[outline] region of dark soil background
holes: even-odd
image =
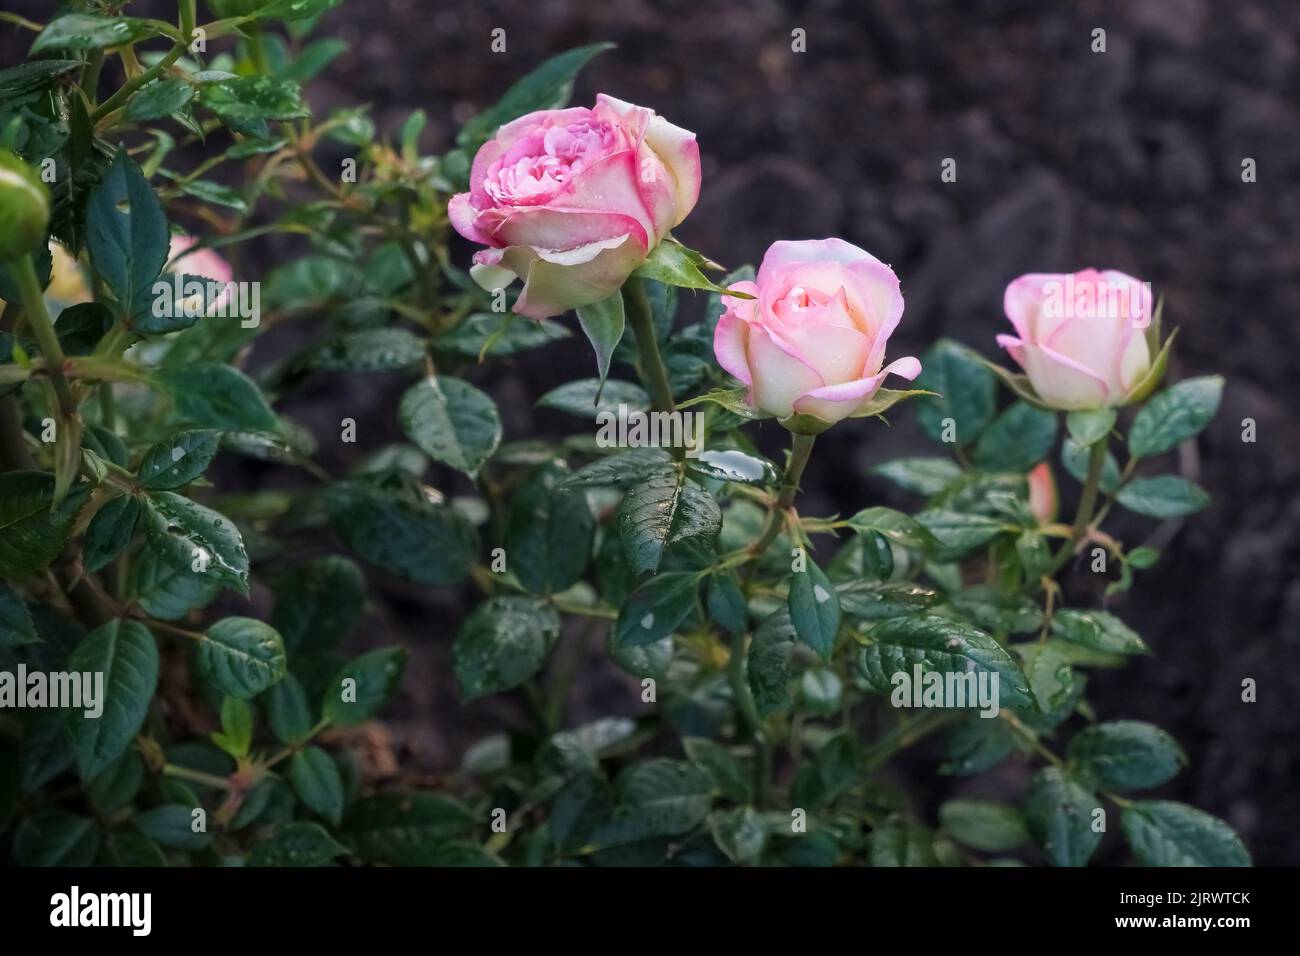
[[[1192,758],[1190,768],[1159,793],[1224,817],[1243,835],[1258,864],[1300,864],[1300,496],[1300,428],[1291,410],[1300,405],[1300,241],[1300,6],[1292,0],[1084,0],[1066,5],[1023,0],[834,3],[505,0],[351,0],[319,28],[353,45],[310,90],[318,114],[340,104],[371,103],[382,130],[392,130],[415,107],[428,112],[425,146],[436,153],[451,146],[457,126],[551,53],[602,39],[620,44],[594,62],[577,84],[575,103],[586,104],[600,91],[649,106],[697,133],[705,162],[702,198],[678,238],[730,266],[757,261],[773,239],[842,236],[890,262],[902,279],[907,310],[890,355],[917,354],[943,334],[995,356],[1003,286],[1020,273],[1112,267],[1149,280],[1165,299],[1165,319],[1181,328],[1172,377],[1219,372],[1229,377],[1222,410],[1181,468],[1213,492],[1216,505],[1177,528],[1115,513],[1107,528],[1131,545],[1154,534],[1165,558],[1111,605],[1157,652],[1120,672],[1096,672],[1089,693],[1099,717],[1153,720],[1176,734]],[[462,708],[451,689],[449,647],[464,608],[456,595],[421,591],[373,576],[374,612],[359,643],[407,643],[414,653],[392,729],[405,764],[434,771],[452,769],[470,742],[525,714],[509,697]],[[867,474],[869,466],[899,455],[936,453],[903,413],[887,428],[866,421],[841,425],[822,439],[804,482],[807,514],[850,513],[870,503],[916,504]],[[404,380],[322,377],[285,410],[314,428],[326,466],[339,471],[357,446],[332,447],[340,417],[355,416],[368,449],[397,438],[395,408]],[[577,337],[475,377],[502,405],[507,440],[563,433],[573,422],[533,413],[532,401],[555,384],[591,373],[587,346]],[[924,752],[897,770],[930,820],[939,800],[957,794],[1015,799],[1028,773],[1017,763],[975,782],[937,779]],[[591,642],[567,719],[641,711],[636,682],[609,668]],[[228,462],[217,487],[251,486],[278,478],[260,466]],[[1083,569],[1066,582],[1072,604],[1100,603],[1103,583]],[[26,51],[6,26],[0,46],[7,64]],[[506,29],[507,53],[490,53],[491,31]],[[759,439],[776,456],[782,437],[770,425]],[[271,245],[257,261],[275,262],[296,250]],[[1258,702],[1242,703],[1241,682],[1258,681]],[[940,163],[955,158],[957,182],[941,182]],[[806,30],[807,53],[791,52],[793,29]],[[1256,160],[1258,182],[1242,183],[1244,158]],[[1091,52],[1095,28],[1106,30],[1106,53]],[[1101,860],[1124,858],[1113,833]],[[1246,418],[1257,422],[1257,442],[1241,440]],[[36,17],[46,5],[6,1]],[[166,16],[143,2],[129,12]],[[1077,491],[1065,477],[1066,509]]]

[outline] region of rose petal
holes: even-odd
[[[750,325],[748,356],[753,379],[752,392],[754,405],[780,418],[788,417],[793,411],[795,399],[825,384],[818,373],[795,354],[793,349],[772,330]]]
[[[752,386],[752,379],[747,358],[748,324],[729,309],[719,319],[714,335],[714,352],[720,366],[731,375],[748,386]]]

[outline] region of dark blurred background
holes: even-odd
[[[646,105],[697,133],[705,163],[702,197],[678,238],[731,267],[758,260],[773,239],[842,236],[890,262],[902,280],[907,310],[889,354],[917,354],[943,334],[995,356],[1003,286],[1020,273],[1113,267],[1152,282],[1179,337],[1170,377],[1219,372],[1229,377],[1221,412],[1181,467],[1213,493],[1215,505],[1177,528],[1115,513],[1107,528],[1131,546],[1153,535],[1165,557],[1111,605],[1156,651],[1120,672],[1097,672],[1088,692],[1100,718],[1149,719],[1171,730],[1188,751],[1192,766],[1157,795],[1191,803],[1226,819],[1243,835],[1258,864],[1300,864],[1300,495],[1300,427],[1290,410],[1300,402],[1300,241],[1300,5],[1293,0],[1093,0],[1049,5],[1033,0],[712,3],[638,0],[352,0],[326,17],[316,35],[337,35],[353,45],[309,90],[318,115],[336,106],[370,103],[381,130],[392,130],[416,107],[430,116],[423,146],[435,153],[451,146],[459,123],[492,102],[521,74],[562,49],[608,39],[620,47],[596,59],[576,85],[575,104],[590,104],[598,91]],[[456,594],[418,590],[372,575],[373,613],[361,643],[405,642],[414,652],[391,733],[402,764],[437,772],[454,768],[468,744],[526,712],[510,697],[460,706],[450,684],[450,642],[465,608]],[[824,437],[804,481],[806,514],[850,513],[872,502],[911,507],[917,503],[866,473],[873,464],[902,455],[937,453],[904,412],[887,428],[866,421],[839,426]],[[394,408],[407,379],[320,376],[283,408],[315,431],[326,467],[340,471],[357,449],[329,441],[343,415],[356,417],[366,449],[398,438]],[[532,410],[534,399],[559,383],[592,374],[587,344],[577,337],[472,375],[502,406],[507,440],[573,431],[573,420]],[[896,770],[930,820],[939,799],[956,795],[1015,799],[1028,773],[1016,762],[976,782],[937,779],[924,751]],[[590,641],[567,720],[641,711],[636,681],[610,668]],[[218,488],[280,480],[262,466],[226,461]],[[1085,571],[1066,582],[1072,604],[1100,604],[1102,585]],[[4,63],[17,62],[29,41],[2,27]],[[254,261],[278,262],[298,249],[272,242]],[[775,457],[783,443],[777,427],[765,426],[758,439]],[[254,357],[257,365],[291,345],[270,340]],[[38,17],[48,5],[6,0],[6,6]],[[166,4],[136,3],[128,12],[166,16]],[[1242,703],[1241,681],[1258,681],[1258,702]],[[490,53],[491,33],[505,28],[507,52]],[[943,159],[956,159],[957,182],[939,179]],[[795,28],[806,31],[806,53],[790,50]],[[1241,441],[1246,418],[1257,422],[1257,442]],[[1246,158],[1255,160],[1257,182],[1241,181]],[[1097,28],[1105,30],[1105,53],[1091,51]],[[1111,835],[1101,860],[1122,859]],[[1062,479],[1067,515],[1077,488]]]

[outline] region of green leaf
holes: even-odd
[[[536,110],[557,109],[566,106],[572,93],[573,81],[582,68],[595,56],[615,46],[611,43],[598,43],[569,50],[552,57],[516,82],[496,104],[466,122],[457,136],[457,145],[472,154],[486,140],[493,136],[498,128],[512,120]]]
[[[144,765],[139,753],[134,750],[127,750],[86,785],[86,792],[97,812],[105,816],[112,816],[135,799],[143,783],[145,774]]]
[[[872,468],[871,473],[879,475],[907,490],[927,496],[936,495],[962,474],[960,466],[950,458],[905,458],[886,462]]]
[[[474,477],[482,465],[494,452],[500,443],[502,431],[497,409],[491,398],[473,386],[461,380],[444,376],[429,376],[416,383],[403,395],[398,413],[403,431],[418,447],[432,458]]]
[[[1166,867],[1183,866],[1245,867],[1251,865],[1250,855],[1240,837],[1222,820],[1187,805],[1170,801],[1139,801],[1125,808],[1121,820],[1125,836],[1136,858],[1142,865]]]
[[[284,648],[279,634],[266,623],[244,617],[227,617],[212,625],[197,645],[195,661],[199,676],[215,689],[235,698],[248,699],[260,693],[284,677],[287,669]]]
[[[118,316],[128,320],[152,316],[152,286],[166,262],[170,240],[166,218],[160,202],[137,165],[124,150],[119,150],[107,172],[88,198],[86,206],[86,240],[92,266],[116,297]]]
[[[253,712],[246,701],[225,695],[221,705],[221,732],[212,734],[213,742],[231,756],[237,760],[248,755],[253,733]]]
[[[453,668],[462,699],[469,700],[517,687],[540,670],[560,634],[560,620],[554,609],[537,599],[517,596],[491,598],[476,608],[457,633],[453,646]]]
[[[349,814],[346,824],[349,839],[358,855],[367,862],[383,862],[398,866],[430,865],[447,842],[470,831],[476,823],[475,815],[458,801],[441,795],[424,792],[391,792],[372,796],[360,801]]]
[[[1075,480],[1083,483],[1086,479],[1090,450],[1067,436],[1062,443],[1061,454],[1062,465]],[[1113,454],[1107,450],[1104,458],[1100,484],[1101,490],[1112,494],[1119,486],[1121,479],[1120,469]]]
[[[301,648],[312,652],[332,650],[356,625],[361,615],[365,599],[365,581],[360,568],[347,557],[332,555],[310,560],[293,566],[272,582],[275,600],[270,619],[271,625],[281,634],[286,650],[292,653]]]
[[[1156,394],[1138,412],[1129,431],[1128,445],[1131,456],[1135,459],[1160,454],[1193,437],[1204,429],[1217,411],[1220,404],[1224,380],[1221,376],[1204,376],[1183,381]]]
[[[1088,789],[1056,767],[1047,767],[1040,770],[1031,781],[1025,799],[1025,814],[1031,836],[1055,867],[1077,867],[1085,865],[1101,841],[1103,835],[1092,828],[1094,810],[1101,808],[1101,801]]]
[[[163,620],[177,620],[193,609],[209,603],[219,592],[221,585],[214,575],[196,571],[188,554],[164,554],[153,548],[145,548],[136,555],[130,565],[129,588],[139,606],[151,616]]]
[[[614,629],[613,644],[623,647],[648,645],[672,635],[695,607],[699,575],[694,572],[665,572],[650,578],[637,588],[621,609]]]
[[[745,386],[716,389],[678,403],[677,407],[679,411],[704,403],[716,404],[728,412],[743,419],[753,421],[768,419],[774,417],[750,405],[748,401],[749,388]]]
[[[479,545],[477,531],[457,509],[387,493],[382,489],[361,481],[337,482],[325,494],[332,525],[342,541],[361,558],[385,570],[418,584],[433,587],[453,586],[465,579],[474,561]]]
[[[1185,516],[1204,509],[1210,505],[1211,497],[1204,489],[1192,482],[1175,475],[1162,475],[1157,477],[1135,479],[1121,488],[1116,496],[1119,503],[1129,510],[1152,518],[1165,519]]]
[[[672,458],[669,452],[661,448],[643,447],[619,452],[586,465],[563,482],[564,487],[629,487],[644,481],[647,475],[667,473],[672,466]]]
[[[322,700],[322,714],[324,719],[336,726],[355,726],[374,718],[390,700],[400,684],[408,656],[407,650],[402,647],[382,647],[367,652],[349,661],[335,676],[328,686]]]
[[[874,867],[932,867],[940,865],[933,847],[933,837],[930,831],[892,815],[871,831],[868,842],[870,863]]]
[[[181,495],[171,492],[152,492],[147,500],[145,531],[151,546],[163,554],[170,563],[178,567],[188,566],[243,594],[248,592],[248,559],[239,530],[228,518]]]
[[[1066,415],[1067,429],[1074,442],[1083,448],[1088,448],[1109,435],[1115,424],[1117,414],[1115,408],[1102,408],[1102,409],[1082,411],[1071,411]]]
[[[708,265],[708,260],[699,253],[671,239],[666,239],[658,244],[632,275],[662,283],[673,287],[703,290],[732,295],[736,295],[711,281],[704,275],[702,268]]]
[[[200,808],[176,804],[166,804],[135,814],[130,822],[140,833],[164,847],[193,851],[201,850],[211,845],[214,836],[205,830],[195,830],[196,819],[193,811]]]
[[[263,701],[268,723],[277,740],[286,745],[300,744],[310,736],[313,722],[306,695],[300,682],[292,673],[287,673],[284,678],[264,692]]]
[[[768,459],[737,449],[707,449],[686,460],[686,467],[692,474],[713,480],[728,482],[769,486],[774,485],[779,477],[774,465]]]
[[[146,453],[138,469],[136,479],[141,487],[151,490],[164,490],[177,488],[189,483],[201,476],[216,455],[219,445],[220,433],[210,430],[183,430],[151,447]]]
[[[30,52],[32,56],[53,51],[91,51],[127,45],[159,34],[157,27],[148,20],[123,17],[107,17],[76,13],[70,13],[50,21],[33,42]]]
[[[682,740],[684,750],[689,760],[708,774],[712,779],[715,786],[725,798],[737,803],[748,803],[752,798],[752,772],[729,750],[710,739],[697,737],[687,737]]]
[[[1075,692],[1074,674],[1068,659],[1051,644],[1035,643],[1013,645],[1012,649],[1021,657],[1022,667],[1039,708],[1044,714],[1056,714],[1069,704]]]
[[[984,515],[941,509],[930,509],[916,514],[916,521],[935,538],[939,546],[936,556],[942,560],[956,559],[976,548],[988,543],[999,535],[1016,529],[1002,520]]]
[[[712,800],[712,781],[703,770],[687,762],[662,758],[651,758],[626,769],[616,782],[617,802],[611,819],[596,827],[592,835],[589,849],[624,845],[656,837],[673,836],[688,832],[703,823],[710,809]]]
[[[931,671],[947,674],[996,674],[998,678],[998,699],[1000,707],[1033,706],[1025,674],[1002,646],[985,632],[962,622],[931,615],[890,618],[877,624],[861,639],[865,644],[859,659],[859,671],[875,689],[884,694],[894,691],[893,674],[904,673],[911,677],[915,665],[920,665],[923,673]],[[966,706],[978,706],[978,702],[967,700]]]
[[[12,861],[20,866],[43,867],[87,867],[94,861],[101,838],[94,820],[56,808],[40,808],[20,819],[14,829],[11,850]]]
[[[228,77],[206,83],[200,88],[199,101],[233,131],[258,138],[270,138],[267,120],[288,120],[306,117],[310,113],[301,101],[299,84],[289,80],[260,75]]]
[[[985,363],[966,348],[949,339],[941,339],[922,358],[922,372],[915,382],[916,387],[934,391],[942,398],[921,398],[917,404],[917,421],[924,432],[935,441],[942,441],[945,429],[944,419],[952,419],[955,425],[955,439],[957,444],[964,447],[974,442],[992,419],[995,411],[995,378]]]
[[[0,584],[0,648],[11,648],[41,642],[29,613],[21,598],[5,585]]]
[[[276,19],[288,22],[314,18],[338,6],[343,0],[268,0],[252,14],[257,19]]]
[[[177,77],[164,77],[150,83],[135,93],[128,102],[125,112],[125,118],[131,122],[142,122],[164,118],[180,110],[193,99],[195,92],[192,83]]]
[[[1003,761],[1011,752],[1015,742],[1012,733],[1004,721],[984,719],[976,716],[961,722],[949,732],[944,742],[945,761],[939,768],[940,774],[966,776],[985,772]]]
[[[621,289],[602,302],[576,308],[580,325],[596,353],[598,378],[603,382],[607,378],[612,357],[623,335],[625,324],[625,316],[623,299]]]
[[[570,337],[571,333],[567,327],[551,320],[520,319],[515,313],[478,312],[470,314],[454,328],[436,337],[432,342],[435,349],[468,358],[476,359],[485,354],[501,357],[536,348]]]
[[[48,86],[54,80],[83,68],[84,64],[82,60],[54,59],[39,59],[23,63],[0,71],[0,101],[16,98],[20,94],[32,92]]]
[[[669,545],[688,539],[701,539],[708,544],[721,530],[721,510],[713,496],[689,479],[681,466],[672,466],[647,475],[624,496],[617,513],[618,530],[630,565],[637,574],[657,570],[665,550]]]
[[[67,670],[76,673],[103,674],[101,714],[87,717],[84,708],[69,712],[69,730],[82,779],[91,780],[122,755],[131,744],[142,726],[158,680],[159,658],[154,638],[144,626],[136,622],[113,620],[96,629],[79,643],[69,658]]]
[[[231,431],[279,431],[279,421],[267,403],[258,386],[237,369],[224,364],[199,362],[175,368],[164,368],[157,373],[157,383],[170,394],[181,418],[196,426]]]
[[[333,759],[319,747],[311,746],[297,752],[291,759],[290,778],[295,791],[306,806],[335,826],[341,822],[344,808],[344,794],[342,778]]]
[[[1006,409],[982,432],[973,451],[972,459],[977,466],[988,470],[1010,472],[1018,474],[1026,472],[1049,454],[1056,438],[1057,418],[1054,413],[1038,409],[1024,402],[1017,402]]]
[[[792,676],[791,663],[797,638],[788,608],[781,608],[771,614],[760,623],[751,642],[747,661],[748,681],[759,716],[764,718],[791,705],[788,687]]]
[[[793,626],[799,639],[814,649],[823,660],[829,661],[833,652],[841,618],[840,604],[833,585],[811,558],[805,558],[805,570],[792,572],[788,596],[788,606]]]
[[[862,534],[877,532],[888,540],[906,548],[925,549],[933,546],[936,542],[934,536],[915,519],[901,512],[886,507],[870,507],[859,512],[845,522],[854,530]]]
[[[306,358],[307,364],[314,370],[343,371],[362,373],[379,372],[418,367],[426,355],[425,343],[420,337],[406,329],[398,327],[381,327],[348,331],[327,337],[311,349]]]
[[[316,867],[328,865],[333,859],[347,854],[347,849],[336,841],[325,829],[315,823],[296,821],[283,824],[268,837],[258,841],[253,847],[246,861],[250,867]]]
[[[55,481],[52,475],[33,471],[17,471],[0,474],[0,577],[19,579],[45,568],[61,553],[70,536],[86,497],[86,490],[74,488],[57,508],[52,508]]]
[[[1051,630],[1054,637],[1092,649],[1107,653],[1129,655],[1150,653],[1149,648],[1141,638],[1118,618],[1108,612],[1096,610],[1063,609],[1056,612],[1052,619]]]
[[[957,799],[948,801],[939,808],[939,818],[944,831],[963,844],[984,852],[1003,853],[1017,849],[1029,841],[1029,833],[1024,818],[1017,809],[1008,805],[986,801]]]
[[[711,619],[729,633],[736,634],[744,632],[748,625],[748,613],[746,601],[733,574],[729,572],[722,572],[710,576],[708,588],[706,606]]]
[[[990,632],[1011,633],[1028,633],[1036,631],[1042,626],[1042,611],[1035,600],[1025,595],[1004,593],[996,590],[987,585],[974,585],[955,593],[949,598],[951,605],[981,628]]]
[[[716,845],[731,861],[740,865],[755,865],[760,862],[768,839],[768,829],[763,816],[751,807],[745,806],[710,814],[707,822]]]
[[[647,411],[650,406],[649,397],[639,385],[615,380],[586,379],[567,383],[545,394],[536,403],[537,407],[555,409],[582,418],[593,420],[602,413],[618,414],[619,407],[623,406],[629,411]]]
[[[1156,787],[1172,779],[1187,762],[1186,754],[1171,735],[1153,724],[1130,720],[1119,720],[1092,725],[1079,732],[1070,742],[1068,753],[1070,761],[1101,789],[1121,791]]]
[[[512,498],[505,542],[510,569],[526,590],[541,594],[563,591],[578,581],[590,562],[596,522],[581,491],[557,485],[570,473],[562,462],[552,462],[536,472],[520,486]]]

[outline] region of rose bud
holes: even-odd
[[[472,275],[487,290],[502,288],[518,276],[525,284],[513,311],[538,319],[599,302],[613,295],[663,238],[693,209],[702,178],[696,135],[664,120],[652,111],[602,94],[594,107],[536,111],[506,124],[479,150],[472,165],[469,191],[452,197],[448,210],[452,225],[463,237],[488,247],[475,254]]]
[[[191,252],[187,251],[198,241],[194,237],[183,235],[173,235],[170,239],[167,264],[164,270],[166,274],[194,277],[214,281],[222,287],[222,291],[207,305],[207,313],[211,314],[220,310],[230,298],[230,284],[233,278],[232,266],[220,255],[208,247]],[[194,295],[180,301],[176,306],[178,310],[196,311],[202,307],[202,295]]]
[[[725,309],[715,332],[714,351],[721,366],[749,387],[748,404],[781,419],[805,414],[830,425],[854,414],[870,400],[890,373],[912,380],[921,372],[921,363],[915,357],[904,357],[883,366],[888,339],[901,319],[904,307],[899,280],[891,268],[866,252],[842,240],[833,239],[775,242],[766,252],[755,282],[737,282],[732,288],[755,296],[751,299],[722,296]]]
[[[1059,503],[1056,485],[1050,465],[1044,461],[1035,466],[1026,476],[1030,511],[1040,526],[1052,523],[1057,516]]]
[[[1087,270],[1073,274],[1026,274],[1009,283],[1004,294],[1004,310],[1018,335],[997,335],[997,341],[1023,369],[1041,402],[1059,410],[1091,410],[1128,403],[1150,369],[1152,357],[1145,333],[1153,315],[1150,286],[1118,271]]]
[[[48,189],[32,169],[9,150],[0,146],[0,262],[8,261],[32,252],[44,239],[50,216],[51,202]]]

